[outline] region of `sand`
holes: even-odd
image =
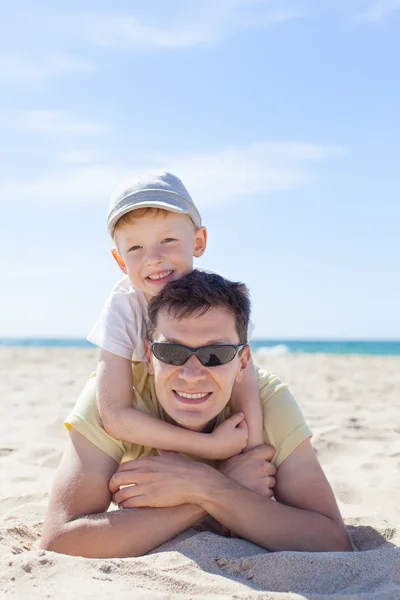
[[[104,560],[65,556],[37,549],[50,487],[67,438],[62,422],[96,363],[97,351],[70,349],[0,349],[1,367],[0,474],[0,592],[10,598],[104,599],[111,595],[120,599],[221,599],[225,598],[282,600],[286,599],[385,600],[400,599],[400,358],[308,355],[258,356],[258,362],[290,383],[314,434],[313,441],[319,458],[332,485],[356,549],[355,553],[271,553],[244,540],[222,537],[210,532],[189,530],[142,558]]]

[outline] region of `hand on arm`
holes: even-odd
[[[210,434],[193,432],[167,423],[133,407],[133,388],[132,365],[131,361],[101,349],[100,359],[97,372],[97,394],[99,411],[105,429],[113,438],[145,446],[186,453],[208,459],[225,459],[238,453],[245,447],[247,440],[247,425],[242,415],[233,415],[218,427]]]
[[[305,440],[280,466],[276,478],[275,495],[277,502],[270,499],[268,489],[274,482],[274,470],[266,458],[272,454],[270,448],[256,448],[250,453],[232,458],[219,471],[207,465],[194,462],[175,453],[163,453],[161,457],[151,457],[123,464],[111,480],[110,488],[117,503],[127,507],[150,507],[173,506],[184,503],[198,504],[225,527],[236,532],[242,537],[273,551],[285,550],[308,551],[351,551],[351,545],[331,489],[316,458],[309,440]],[[260,486],[258,479],[264,477],[268,483]],[[121,484],[130,486],[120,489]]]
[[[180,533],[206,515],[205,511],[195,504],[168,508],[131,510],[106,512],[111,502],[111,494],[109,488],[109,480],[118,467],[117,463],[72,428],[66,450],[58,470],[51,494],[41,542],[41,548],[61,553],[87,557],[116,557],[141,556]]]
[[[242,537],[272,551],[290,550],[303,551],[350,551],[352,548],[332,491],[316,458],[308,438],[280,465],[276,478],[275,501],[258,492],[257,476],[245,473],[251,462],[251,456],[242,455],[229,460],[231,464],[226,467],[231,477],[207,465],[193,462],[174,453],[169,453],[165,456],[141,459],[125,467],[126,471],[112,477],[111,491],[119,490],[120,485],[135,484],[115,492],[116,501],[125,506],[141,507],[148,506],[171,506],[181,501],[199,505],[226,528],[234,531]],[[258,457],[255,463],[255,474],[264,460]],[[248,488],[245,484],[255,487],[257,491]]]

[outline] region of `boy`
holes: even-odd
[[[87,338],[101,349],[97,373],[97,394],[99,409],[105,430],[113,437],[145,446],[191,454],[207,459],[224,459],[263,443],[262,417],[258,385],[253,364],[249,365],[241,382],[234,385],[231,403],[234,414],[209,434],[185,430],[177,424],[166,423],[134,408],[135,404],[131,361],[146,361],[144,346],[146,335],[147,304],[168,282],[182,277],[193,270],[193,257],[201,257],[206,247],[207,233],[201,222],[201,217],[182,181],[170,173],[140,175],[117,191],[112,198],[107,219],[108,230],[115,244],[112,254],[125,276],[113,289],[100,318]],[[200,402],[202,394],[193,389],[194,394],[184,394],[186,404]],[[209,367],[215,359],[211,353],[206,359]],[[215,368],[223,369],[225,364],[216,362]],[[224,340],[215,340],[215,345],[224,345]]]

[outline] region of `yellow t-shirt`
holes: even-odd
[[[272,461],[277,467],[292,453],[301,442],[310,437],[312,433],[305,421],[301,411],[287,385],[281,382],[279,378],[260,369],[257,373],[260,387],[260,401],[263,407],[264,431],[264,440],[266,444],[271,444],[275,449],[275,454]],[[72,426],[97,447],[118,462],[138,459],[142,457],[157,454],[156,449],[115,439],[105,431],[99,414],[96,397],[96,385],[95,374],[93,374],[83,390],[77,402],[65,421],[65,425],[69,432]],[[134,407],[155,417],[163,419],[163,413],[155,393],[153,376],[149,376],[147,362],[133,363],[133,375],[135,400]],[[229,404],[218,416],[217,425],[221,423],[231,415]]]

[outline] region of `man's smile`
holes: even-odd
[[[186,404],[200,404],[204,402],[210,398],[212,392],[205,392],[191,393],[175,390],[173,390],[174,395],[177,400]]]

